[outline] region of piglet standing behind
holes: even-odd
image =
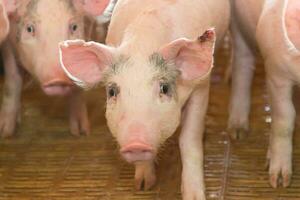
[[[9,27],[8,14],[10,11],[4,3],[3,0],[0,0],[0,44],[2,43],[7,36],[9,31]]]
[[[71,134],[78,135],[82,133],[89,134],[89,124],[86,107],[81,93],[67,77],[60,68],[59,59],[58,46],[59,42],[69,39],[89,39],[89,29],[87,21],[93,20],[93,15],[100,15],[109,3],[109,0],[29,0],[4,0],[5,5],[9,8],[10,30],[8,41],[4,45],[2,50],[4,61],[5,75],[4,92],[0,116],[0,136],[5,137],[11,136],[15,131],[20,112],[20,102],[22,83],[22,71],[25,70],[39,82],[43,91],[48,95],[63,95],[68,96],[70,108],[70,118]]]
[[[172,135],[181,123],[182,127],[179,141],[183,167],[182,178],[182,191],[184,200],[205,200],[205,190],[203,176],[203,144],[204,120],[208,102],[210,73],[213,66],[213,55],[216,36],[218,37],[217,46],[226,32],[229,21],[229,2],[225,0],[188,0],[119,0],[113,13],[107,37],[107,46],[97,43],[78,40],[63,42],[60,47],[61,66],[69,77],[78,85],[84,88],[91,88],[102,82],[106,85],[107,95],[106,116],[108,125],[113,135],[120,145],[120,152],[123,158],[136,166],[135,175],[135,184],[139,190],[144,183],[145,190],[151,188],[156,181],[154,161],[160,146]],[[215,26],[215,30],[209,28]]]
[[[292,137],[294,129],[295,117],[295,111],[292,99],[292,90],[294,85],[300,83],[300,71],[299,67],[300,63],[300,0],[263,0],[259,1],[255,0],[232,0],[233,10],[234,15],[232,24],[234,53],[232,91],[230,110],[229,127],[231,134],[234,138],[242,138],[249,130],[250,92],[253,73],[253,68],[255,61],[255,56],[254,52],[258,49],[262,54],[265,66],[267,87],[270,97],[272,120],[269,147],[267,157],[269,164],[270,185],[275,188],[281,183],[285,188],[290,184],[292,172]]]

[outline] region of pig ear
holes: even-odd
[[[82,10],[88,14],[94,16],[98,16],[102,14],[110,2],[110,0],[73,0],[74,4],[77,9]]]
[[[205,31],[203,35],[196,40],[179,39],[172,42],[161,49],[160,52],[165,60],[174,63],[178,68],[181,72],[181,78],[185,81],[193,81],[201,80],[210,74],[211,70],[213,66],[213,58],[215,42],[216,38],[214,29],[210,29]]]
[[[93,42],[85,42],[81,40],[74,40],[72,41],[66,41],[61,43],[59,51],[60,53],[60,64],[64,71],[71,80],[77,85],[83,88],[88,89],[98,84],[101,80],[103,76],[103,71],[110,65],[112,58],[112,50],[111,48],[101,44]]]
[[[1,26],[0,33],[0,42],[2,42],[7,35],[9,30],[9,22],[7,16],[6,11],[3,5],[0,2],[0,28]]]
[[[3,0],[4,6],[7,13],[9,15],[14,12],[16,11],[18,5],[17,4],[17,0]]]

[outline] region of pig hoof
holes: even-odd
[[[10,137],[14,134],[16,127],[18,118],[16,114],[9,113],[9,114],[1,112],[0,117],[0,135],[2,138],[6,138]]]
[[[155,168],[154,164],[138,164],[136,165],[135,176],[135,186],[136,190],[149,190],[155,185],[156,181]]]
[[[270,174],[270,185],[274,188],[276,188],[280,186],[281,185],[286,188],[287,187],[290,185],[291,181],[292,174],[290,173],[273,173],[275,174]]]
[[[282,186],[286,188],[287,187],[290,185],[291,181],[292,174],[283,174],[282,177]]]
[[[83,124],[79,121],[75,122],[74,121],[71,125],[70,132],[71,130],[71,134],[77,137],[81,135],[89,135],[90,133],[90,131],[89,124]]]
[[[156,181],[156,177],[154,174],[153,176],[145,177],[141,177],[135,178],[135,189],[138,190],[145,190],[145,191],[149,190],[155,185]]]
[[[270,179],[269,177],[270,184],[273,188],[277,188],[279,179],[278,176],[279,178],[278,174],[270,174]]]
[[[76,136],[85,135],[89,135],[90,133],[90,128],[89,121],[87,115],[83,115],[85,116],[71,116],[70,121],[70,131],[72,135]]]
[[[287,187],[290,185],[292,176],[292,158],[290,149],[291,145],[286,144],[283,140],[280,140],[280,143],[276,143],[276,139],[269,147],[267,155],[267,158],[269,162],[269,175],[270,173],[269,179],[270,185],[274,188],[281,187],[279,186]]]
[[[269,172],[270,176],[269,179],[270,185],[274,188],[276,188],[282,185],[283,187],[287,187],[290,185],[292,176],[291,164],[287,163],[284,163],[280,165],[276,166],[270,162],[273,160],[270,160],[269,168],[270,166]]]
[[[236,140],[240,140],[244,139],[248,136],[249,132],[249,125],[248,118],[245,116],[231,115],[228,122],[228,127],[227,129],[232,139]]]
[[[244,128],[229,128],[228,130],[231,138],[235,140],[242,140],[246,138],[247,138],[248,134],[249,134],[249,130]]]

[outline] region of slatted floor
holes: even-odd
[[[60,200],[68,199],[77,200],[172,200],[181,199],[180,190],[180,175],[181,169],[178,146],[176,137],[171,138],[163,152],[158,167],[158,183],[152,191],[138,192],[133,189],[133,181],[134,171],[133,166],[127,164],[121,160],[116,149],[116,144],[105,125],[104,112],[104,106],[105,99],[103,90],[99,89],[87,94],[91,122],[93,127],[91,136],[76,138],[69,135],[66,104],[63,99],[47,97],[34,87],[24,90],[22,109],[22,123],[16,136],[7,140],[0,140],[0,200],[51,199]],[[296,133],[294,149],[294,173],[292,185],[289,189],[271,189],[268,184],[268,174],[265,167],[269,125],[269,114],[266,110],[267,100],[264,83],[264,73],[259,62],[253,90],[253,106],[251,118],[252,133],[246,141],[230,141],[226,133],[227,111],[229,88],[222,80],[224,76],[224,70],[228,64],[229,51],[225,50],[219,53],[212,80],[211,100],[206,121],[207,125],[205,143],[205,173],[207,189],[207,199],[232,200],[248,200],[259,199],[263,200],[300,199],[300,142]],[[297,125],[296,132],[300,132],[300,127]]]

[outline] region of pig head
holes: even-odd
[[[180,123],[182,108],[195,87],[203,80],[207,79],[213,66],[213,54],[215,38],[215,34],[213,30],[208,30],[200,37],[194,41],[182,38],[165,45],[158,49],[151,55],[144,56],[138,55],[127,55],[123,54],[121,49],[107,46],[93,42],[86,42],[79,40],[63,42],[60,46],[61,65],[68,77],[81,87],[86,88],[91,88],[102,82],[106,85],[107,95],[106,116],[109,128],[121,147],[120,152],[123,157],[129,162],[133,162],[149,160],[153,160],[158,151],[159,147],[174,133]]]
[[[49,95],[65,95],[70,93],[73,89],[72,84],[63,72],[59,65],[58,45],[61,41],[69,39],[84,39],[88,38],[84,21],[88,18],[90,19],[96,15],[100,15],[106,7],[110,0],[63,0],[41,0],[37,1],[31,0],[5,0],[10,10],[11,32],[9,38],[12,45],[16,51],[17,56],[21,66],[39,81],[44,92]]]

